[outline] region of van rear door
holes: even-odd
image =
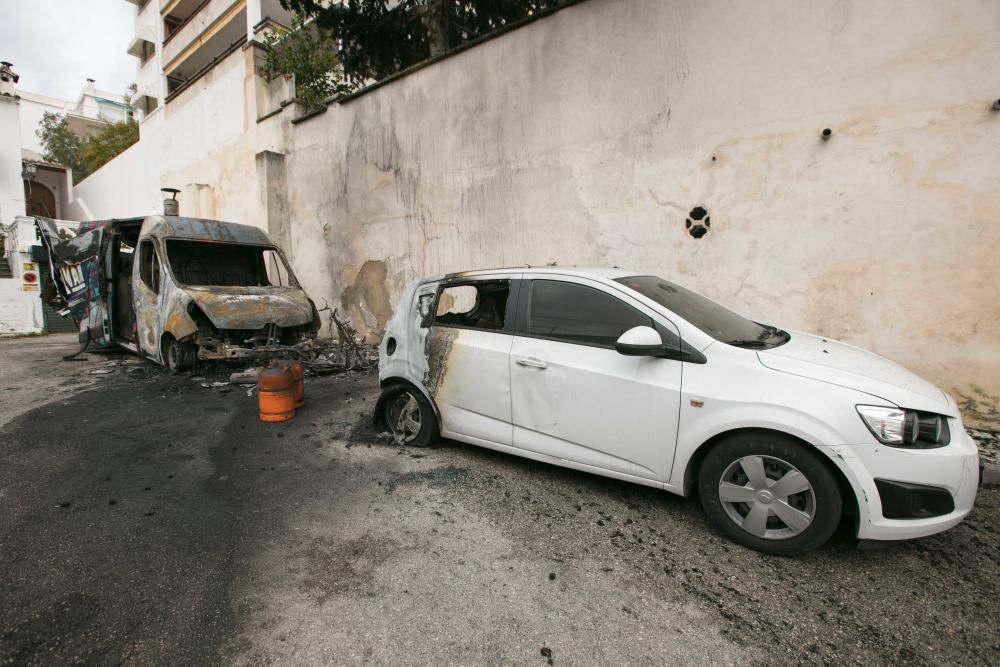
[[[49,258],[52,280],[54,289],[43,287],[43,295],[48,303],[65,315],[70,315],[81,327],[81,332],[91,330],[91,339],[97,341],[105,336],[102,302],[102,281],[101,252],[103,248],[105,226],[99,226],[83,232],[72,238],[64,238],[53,219],[35,217],[36,225]]]

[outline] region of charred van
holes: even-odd
[[[81,223],[76,238],[62,238],[53,220],[36,216],[36,222],[51,265],[52,285],[43,288],[43,297],[79,324],[81,346],[123,347],[176,370],[189,369],[197,360],[249,359],[304,354],[314,347],[320,320],[318,312],[297,281],[282,252],[261,229],[234,223],[174,216],[153,216]]]

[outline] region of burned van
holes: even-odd
[[[76,237],[64,238],[51,219],[35,218],[51,264],[52,285],[43,286],[43,297],[79,324],[81,346],[123,347],[176,370],[190,369],[197,360],[255,359],[308,353],[314,346],[320,319],[314,304],[301,289],[282,252],[261,229],[241,224],[176,216],[153,216],[81,223]]]

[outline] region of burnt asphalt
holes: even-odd
[[[292,423],[268,426],[257,421],[256,401],[239,388],[204,389],[190,376],[170,376],[147,364],[132,364],[13,419],[0,432],[0,664],[391,663],[585,664],[608,663],[997,663],[1000,659],[1000,620],[997,615],[1000,489],[981,489],[974,514],[961,526],[938,536],[874,551],[859,551],[846,526],[818,552],[794,560],[766,556],[729,544],[710,528],[696,501],[445,441],[427,450],[404,449],[375,436],[367,422],[378,388],[371,372],[307,379],[308,404]],[[67,362],[45,373],[88,374]]]

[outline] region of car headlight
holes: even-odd
[[[876,438],[884,444],[900,447],[926,448],[946,446],[950,440],[950,432],[947,418],[941,415],[904,409],[876,406],[858,405],[856,408],[863,421]]]

